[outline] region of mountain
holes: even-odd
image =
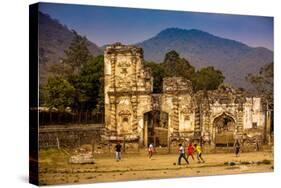
[[[68,48],[74,36],[73,32],[66,26],[61,24],[59,21],[52,18],[48,15],[41,12],[39,12],[39,26],[38,24],[39,30],[39,66],[40,82],[45,82],[48,75],[48,65],[59,62],[61,58],[65,57],[64,51]],[[92,42],[88,40],[88,48],[91,54],[95,56],[103,53],[101,49],[97,45]]]
[[[189,30],[176,28],[169,28],[160,32],[155,36],[136,45],[143,48],[144,52],[144,58],[147,60],[157,62],[162,62],[167,52],[174,50],[178,52],[180,56],[185,58],[194,66],[198,69],[205,66],[213,66],[222,71],[226,79],[225,81],[234,85],[234,86],[248,88],[249,84],[246,82],[245,77],[248,73],[256,73],[264,65],[273,61],[273,52],[263,47],[254,48],[246,45],[240,42],[219,37],[206,32],[194,29]],[[66,26],[62,24],[48,15],[41,12],[39,14],[39,58],[40,82],[44,83],[48,75],[48,69],[49,65],[61,61],[59,60],[65,56],[64,52],[68,47],[74,36],[73,32]],[[103,54],[103,49],[92,42],[88,40],[88,47],[93,56]]]
[[[218,69],[221,70],[226,78],[225,81],[232,84],[237,87],[249,88],[249,84],[246,82],[245,77],[248,73],[256,73],[264,65],[273,61],[273,52],[265,48],[261,47],[254,48],[237,41],[218,37],[206,32],[194,29],[189,30],[176,28],[169,28],[162,31],[155,36],[136,45],[143,48],[144,52],[144,58],[149,61],[162,62],[167,52],[174,50],[178,52],[180,56],[186,58],[191,64],[197,68],[200,68],[206,66],[213,66]]]

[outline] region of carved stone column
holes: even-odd
[[[265,114],[265,129],[264,142],[268,144],[272,144],[271,131],[271,121],[273,117],[272,116],[272,111],[268,109],[267,110]]]
[[[131,59],[132,65],[132,75],[133,73],[132,78],[132,86],[131,86],[133,91],[137,91],[137,70],[136,72],[137,61],[136,57],[133,56]]]
[[[237,131],[236,135],[237,139],[241,139],[242,138],[243,130],[243,119],[244,121],[243,116],[243,104],[241,101],[238,105],[238,109],[237,120]]]
[[[132,109],[133,113],[132,120],[132,128],[133,134],[137,134],[138,123],[137,120],[137,96],[132,96],[131,99]]]
[[[175,136],[179,134],[179,100],[177,96],[175,96],[172,100],[173,106],[173,110],[172,123],[173,131],[173,135],[175,135]]]
[[[113,55],[111,58],[111,68],[112,74],[111,72],[110,86],[114,89],[114,93],[116,91],[116,87],[115,83],[116,85],[115,80],[115,69],[116,59],[116,55]]]
[[[209,132],[210,133],[211,126],[210,113],[211,115],[210,111],[206,111],[205,116],[205,124],[206,132]]]
[[[211,128],[210,119],[210,114],[211,114],[209,110],[208,110],[203,114],[205,115],[204,120],[204,125],[205,131],[210,133],[210,126]]]
[[[110,96],[110,120],[111,118],[110,127],[110,136],[116,136],[117,134],[117,127],[116,110],[116,97],[114,96]],[[114,53],[111,58],[111,71],[112,71],[110,83],[111,87],[113,90],[113,91],[115,95],[116,89],[115,71],[116,63],[116,56]]]
[[[204,114],[204,123],[203,128],[204,126],[203,135],[203,140],[208,143],[211,144],[212,139],[211,134],[212,134],[211,127],[211,121],[210,117],[211,113],[209,110],[206,110]]]
[[[195,109],[195,120],[194,133],[194,137],[197,138],[201,136],[201,126],[200,128],[201,124],[201,116],[200,103]]]
[[[115,96],[110,96],[110,125],[109,129],[111,133],[109,134],[113,136],[114,134],[114,137],[117,133],[117,127],[116,122],[117,124],[116,117],[116,100]]]

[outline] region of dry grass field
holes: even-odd
[[[139,154],[123,154],[122,159],[119,163],[114,160],[114,154],[101,155],[95,154],[95,164],[69,164],[69,156],[65,151],[53,149],[49,149],[47,150],[40,150],[39,171],[40,185],[61,184],[90,183],[96,182],[117,181],[150,179],[179,177],[189,177],[196,176],[217,175],[262,172],[273,172],[273,159],[271,151],[263,152],[242,153],[238,158],[231,153],[223,154],[205,154],[203,156],[207,163],[197,163],[196,158],[194,161],[190,159],[190,164],[187,166],[183,160],[181,166],[176,165],[178,154],[155,154],[152,159],[148,159],[146,153],[142,152]],[[229,162],[234,162],[236,163],[229,164]]]

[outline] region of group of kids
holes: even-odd
[[[205,163],[205,161],[202,156],[202,149],[200,145],[199,144],[195,144],[189,143],[187,147],[185,149],[184,146],[181,144],[179,144],[179,150],[178,165],[181,165],[181,160],[182,158],[187,162],[185,163],[189,164],[189,161],[188,160],[190,156],[194,161],[194,157],[193,155],[195,152],[197,157],[198,163]]]
[[[205,161],[202,156],[202,149],[200,145],[198,144],[189,143],[187,147],[185,149],[184,146],[181,144],[179,144],[179,149],[178,147],[179,154],[178,161],[178,165],[181,165],[181,161],[182,157],[186,162],[188,165],[189,163],[189,161],[188,160],[190,156],[194,161],[194,154],[195,152],[197,157],[198,163],[205,163]],[[148,148],[148,156],[151,160],[153,154],[155,151],[153,145],[154,144],[150,144]]]
[[[190,156],[194,161],[194,153],[196,153],[198,163],[205,163],[205,161],[202,156],[202,149],[200,145],[198,144],[189,143],[187,147],[185,149],[184,146],[181,144],[179,144],[179,146],[178,151],[179,149],[178,165],[181,165],[181,161],[182,157],[186,162],[188,165],[189,163],[189,161],[188,160]],[[118,144],[115,146],[116,156],[116,161],[122,160],[121,159],[121,149],[122,147],[120,143],[116,143]],[[148,151],[148,156],[150,160],[155,152],[155,150],[153,144],[149,144]]]

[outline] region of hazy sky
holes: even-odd
[[[254,47],[262,46],[272,50],[273,48],[273,17],[247,16],[243,16],[224,14],[218,14],[202,13],[175,11],[169,11],[145,9],[118,8],[110,7],[77,5],[59,4],[41,3],[39,10],[48,14],[53,18],[57,19],[62,23],[75,30],[82,35],[84,35],[90,40],[100,46],[118,41],[127,44],[131,44],[140,42],[154,36],[162,30],[171,27],[176,27],[186,29],[197,29],[205,31],[220,37],[227,38],[239,41]]]

